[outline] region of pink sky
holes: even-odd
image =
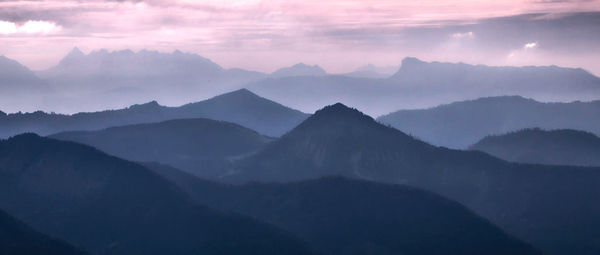
[[[171,52],[176,49],[200,54],[227,68],[234,67],[270,72],[277,68],[300,62],[320,65],[330,72],[345,72],[368,63],[380,65],[397,65],[404,56],[414,56],[429,60],[456,61],[496,65],[537,65],[556,64],[566,66],[580,66],[599,74],[598,53],[588,54],[570,49],[565,45],[561,46],[555,34],[536,31],[540,38],[520,36],[514,38],[514,42],[506,41],[499,45],[492,35],[470,30],[470,26],[484,19],[531,13],[547,13],[534,19],[559,19],[567,13],[600,11],[600,0],[496,0],[492,1],[464,0],[441,1],[437,0],[407,1],[392,0],[360,1],[260,1],[256,0],[236,1],[213,0],[205,1],[180,0],[176,1],[151,0],[145,1],[4,1],[0,2],[0,54],[16,60],[33,69],[42,69],[54,65],[75,45],[86,52],[101,48],[116,50],[128,48],[134,50],[147,49]],[[580,45],[594,45],[595,37],[582,36]]]

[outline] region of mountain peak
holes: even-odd
[[[292,66],[292,67],[297,68],[307,68],[320,67],[317,65],[313,65],[313,66],[305,64],[306,63],[301,62],[299,63],[298,63]]]
[[[77,57],[86,55],[77,47],[74,47],[67,55],[67,57]]]
[[[275,77],[283,77],[304,76],[322,76],[327,74],[326,71],[317,65],[310,66],[303,63],[298,63],[290,67],[287,67],[279,69],[272,73],[271,75]]]
[[[344,103],[337,102],[337,103],[323,107],[322,109],[316,111],[314,115],[321,114],[358,114],[363,115],[362,112],[361,112],[354,108],[349,107],[343,104]]]
[[[215,98],[235,98],[239,100],[240,99],[253,98],[260,97],[249,90],[245,88],[241,88],[243,89],[240,89],[233,91],[214,97]]]
[[[42,137],[35,133],[29,132],[28,133],[24,133],[13,136],[9,138],[9,141],[31,141],[29,142],[34,141],[41,139]]]
[[[78,62],[85,57],[85,55],[79,48],[75,47],[60,61],[60,64],[68,64]]]
[[[417,65],[419,65],[427,63],[417,58],[413,57],[406,57],[402,60],[401,67],[402,68],[409,67]]]
[[[156,109],[161,107],[161,105],[156,101],[155,100],[142,104],[135,104],[129,107],[129,109]]]
[[[354,108],[349,107],[339,102],[332,105],[327,106],[315,112],[305,123],[322,123],[327,125],[331,125],[333,123],[341,123],[343,126],[350,125],[353,123],[376,123],[373,118]]]

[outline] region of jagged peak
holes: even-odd
[[[289,67],[284,67],[277,70],[272,73],[272,75],[279,76],[288,76],[309,75],[323,75],[327,74],[327,73],[324,69],[317,65],[308,65],[301,62]]]
[[[323,73],[327,73],[326,72],[323,68],[318,65],[308,65],[304,63],[300,62],[292,66],[292,68],[299,68],[312,69]]]
[[[85,55],[78,47],[74,47],[67,55],[66,57],[80,57]]]
[[[308,65],[302,62],[301,62],[299,63],[298,63],[292,66],[292,67],[297,68],[317,68],[321,69],[320,66],[316,65]]]

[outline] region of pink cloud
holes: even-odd
[[[56,63],[61,56],[74,46],[89,50],[100,48],[117,49],[130,48],[136,50],[144,48],[167,51],[178,49],[197,53],[211,58],[227,67],[240,67],[270,71],[278,67],[300,61],[317,63],[331,62],[329,69],[336,71],[346,71],[362,64],[356,61],[372,57],[371,62],[382,64],[396,64],[402,56],[414,53],[411,45],[406,45],[406,39],[402,31],[414,28],[429,28],[476,23],[480,19],[536,12],[559,13],[577,11],[600,11],[600,1],[555,1],[509,0],[486,1],[476,0],[457,0],[443,1],[433,0],[411,1],[385,0],[348,1],[284,0],[263,1],[259,0],[232,1],[214,0],[199,1],[187,0],[172,1],[160,0],[134,1],[92,1],[74,0],[66,1],[51,0],[47,1],[0,1],[0,17],[6,17],[0,24],[0,42],[3,46],[0,53],[13,57],[35,68],[43,68]],[[457,38],[473,38],[474,32],[450,32]],[[37,57],[30,52],[32,48],[45,50],[46,54]],[[11,24],[16,24],[16,30],[32,32],[16,33]],[[332,55],[341,59],[334,64],[331,59]],[[270,61],[247,61],[266,58]]]

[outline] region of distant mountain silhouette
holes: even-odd
[[[27,68],[16,61],[8,58],[4,56],[0,56],[0,85],[1,83],[0,89],[4,90],[12,86],[16,87],[21,86],[34,84],[37,85],[41,85],[41,80],[35,76],[35,74]]]
[[[380,184],[337,177],[333,177],[287,184],[261,184],[257,183],[241,186],[230,186],[204,181],[169,167],[152,164],[151,168],[180,186],[191,194],[199,202],[224,210],[248,215],[283,228],[306,240],[324,254],[507,254],[542,254],[531,247],[514,238],[510,237],[488,222],[457,203],[427,192],[405,186]]]
[[[539,127],[546,129],[572,129],[588,131],[600,135],[600,101],[561,103],[543,103],[516,96],[504,96],[500,97],[482,98],[475,100],[457,102],[428,109],[416,110],[403,110],[379,117],[378,121],[392,126],[404,132],[408,133],[433,144],[447,147],[464,149],[488,135],[504,133],[529,128]]]
[[[33,110],[40,106],[40,102],[45,95],[49,94],[52,90],[47,83],[35,76],[35,74],[27,68],[16,61],[8,58],[4,56],[0,56],[0,109],[8,112],[28,110]]]
[[[316,65],[310,66],[303,63],[299,63],[292,66],[279,69],[273,72],[270,76],[274,78],[288,77],[303,76],[322,76],[327,74],[325,70],[320,67]]]
[[[173,119],[200,118],[206,118],[231,122],[253,129],[264,135],[279,136],[290,130],[305,119],[308,115],[284,106],[264,98],[260,97],[245,89],[241,89],[206,100],[177,107],[167,107],[159,105],[156,101],[140,105],[134,105],[125,109],[86,113],[79,113],[72,115],[52,114],[41,112],[0,115],[0,137],[7,137],[26,132],[34,132],[41,135],[48,135],[63,131],[84,130],[98,130],[110,127],[134,124],[156,122]]]
[[[88,79],[101,78],[119,79],[122,78],[142,78],[142,76],[151,76],[143,79],[148,80],[148,78],[160,78],[164,76],[179,75],[190,76],[194,78],[206,75],[211,76],[215,76],[224,69],[210,60],[194,54],[183,53],[179,51],[175,51],[170,54],[143,50],[136,53],[130,50],[114,51],[110,52],[106,50],[94,51],[86,55],[77,48],[74,48],[71,52],[66,55],[57,65],[43,71],[38,72],[40,77],[48,79],[58,78],[62,80],[70,78]]]
[[[355,71],[343,74],[341,75],[352,77],[363,78],[382,79],[391,77],[399,68],[399,66],[376,66],[372,64],[369,64],[364,66],[358,67]]]
[[[572,130],[553,130],[549,131],[537,129],[527,129],[500,135],[486,137],[470,147],[471,150],[477,150],[485,152],[508,161],[527,163],[561,165],[600,166],[600,138],[593,134],[587,132]]]
[[[40,231],[62,239],[81,247],[95,254],[269,254],[276,250],[278,254],[312,254],[305,244],[284,231],[249,218],[230,213],[223,213],[195,203],[182,191],[163,178],[140,165],[107,155],[89,146],[40,137],[32,134],[24,134],[0,142],[0,207]]]
[[[408,99],[406,101],[400,100],[403,96],[402,88],[389,83],[387,79],[380,79],[360,78],[341,75],[326,75],[324,76],[307,76],[285,77],[277,79],[265,79],[249,84],[247,88],[261,95],[296,109],[300,109],[305,112],[313,112],[324,106],[339,102],[363,109],[367,112],[373,114],[380,114],[389,112],[406,106],[413,103],[419,105],[419,102]]]
[[[293,130],[265,147],[261,152],[239,161],[236,170],[224,180],[235,182],[260,181],[265,182],[282,182],[303,180],[332,175],[337,175],[388,183],[404,184],[432,191],[462,203],[510,233],[552,254],[596,254],[600,248],[591,237],[600,235],[600,229],[592,227],[600,223],[600,205],[594,202],[600,194],[600,168],[565,167],[511,164],[480,152],[452,150],[433,146],[415,139],[393,128],[384,126],[358,111],[338,103],[318,111]]]
[[[405,58],[399,70],[389,79],[373,79],[349,77],[350,75],[332,75],[316,77],[288,77],[284,79],[265,79],[250,83],[247,87],[264,96],[305,112],[312,112],[325,105],[341,102],[347,105],[358,108],[373,116],[385,114],[401,109],[425,108],[453,102],[483,97],[511,95],[518,95],[542,101],[552,101],[595,100],[600,99],[600,79],[582,69],[566,68],[554,66],[500,67],[454,63],[424,62],[414,58]]]
[[[92,146],[110,154],[132,161],[154,161],[176,167],[204,178],[212,179],[224,174],[222,170],[227,169],[231,161],[239,157],[245,156],[258,150],[272,139],[260,135],[254,131],[235,124],[207,119],[184,119],[182,120],[171,120],[159,123],[141,124],[110,128],[98,131],[74,131],[59,133],[50,137],[56,139],[74,141]]]
[[[153,100],[158,100],[170,105],[176,105],[188,102],[196,101],[233,90],[243,88],[245,84],[265,78],[267,74],[239,69],[225,69],[208,59],[192,53],[184,53],[177,50],[171,53],[165,53],[143,50],[136,52],[129,50],[114,51],[100,50],[85,54],[75,47],[71,52],[64,57],[57,65],[45,70],[37,72],[38,76],[52,85],[58,92],[51,105],[46,108],[61,112],[88,111],[110,108],[121,108],[132,103]]]
[[[19,220],[9,215],[0,209],[0,254],[13,255],[30,255],[34,254],[39,255],[51,255],[60,254],[69,255],[74,254],[81,255],[85,253],[62,241],[51,238],[36,231]]]
[[[600,78],[593,75],[583,69],[565,68],[554,66],[536,66],[514,67],[475,65],[460,63],[425,62],[418,59],[409,57],[404,59],[398,72],[390,78],[404,84],[417,87],[425,87],[439,89],[450,88],[454,90],[472,90],[493,92],[497,91],[503,94],[516,94],[524,96],[535,96],[539,99],[552,101],[559,100],[564,100],[565,94],[569,94],[571,98],[586,98],[585,93],[600,92]]]

